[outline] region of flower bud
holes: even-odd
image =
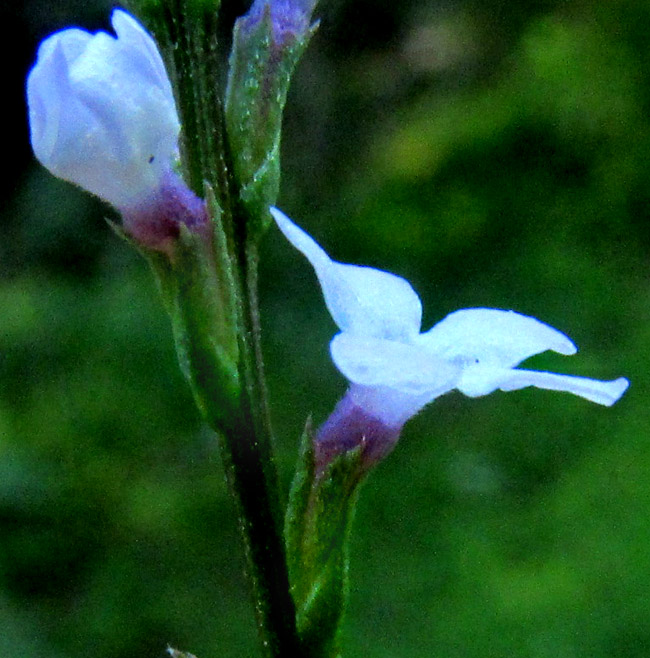
[[[318,0],[255,0],[248,13],[241,20],[241,29],[249,33],[264,19],[264,15],[268,10],[274,42],[278,45],[283,45],[287,40],[304,38],[309,29],[311,15]]]
[[[62,30],[50,36],[40,45],[37,60],[27,78],[27,95],[32,148],[38,160],[55,176],[76,184],[114,206],[124,215],[126,232],[144,245],[156,248],[178,230],[178,220],[190,225],[205,220],[205,207],[172,170],[178,155],[179,122],[172,90],[162,59],[152,38],[132,16],[121,10],[114,10],[111,20],[116,37],[104,32],[93,34],[75,28]]]
[[[280,143],[283,111],[292,73],[314,30],[310,23],[316,0],[255,0],[248,13],[237,20],[234,30],[226,96],[225,113],[226,125],[235,174],[240,190],[241,199],[250,216],[263,224],[268,223],[267,207],[277,201],[280,177]]]

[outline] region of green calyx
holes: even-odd
[[[166,307],[170,315],[181,370],[188,380],[200,411],[215,429],[222,429],[225,420],[233,414],[238,405],[241,388],[238,369],[239,353],[237,334],[237,298],[225,236],[219,220],[219,209],[208,187],[208,207],[212,221],[199,231],[193,231],[181,224],[179,236],[170,255],[150,251],[146,255],[157,277]]]
[[[297,627],[302,643],[311,658],[335,658],[339,656],[338,636],[348,593],[349,539],[359,488],[364,472],[360,448],[338,455],[319,473],[315,467],[312,429],[308,423],[303,435],[300,456],[290,495],[285,522],[285,534],[291,589],[297,611]]]

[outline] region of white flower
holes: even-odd
[[[52,35],[39,46],[37,62],[28,75],[27,90],[32,147],[38,160],[56,176],[81,186],[124,212],[135,208],[157,191],[177,155],[177,144],[180,127],[171,86],[155,42],[139,23],[124,11],[114,10],[111,21],[116,37],[103,32],[92,34],[80,29],[66,29]]]
[[[522,361],[533,355],[550,350],[566,355],[575,354],[577,348],[567,336],[534,318],[511,311],[483,308],[464,309],[453,312],[426,332],[420,333],[422,305],[417,294],[405,279],[381,270],[336,262],[308,235],[279,210],[272,208],[271,213],[284,235],[311,263],[318,277],[327,307],[340,330],[330,344],[331,355],[336,366],[352,384],[347,397],[353,404],[389,427],[397,428],[424,406],[446,392],[456,389],[471,397],[483,396],[496,390],[511,391],[531,386],[544,389],[569,392],[608,407],[619,399],[629,385],[625,378],[607,381],[516,368]]]

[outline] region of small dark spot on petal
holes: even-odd
[[[148,160],[148,163],[152,163],[154,161],[155,157],[152,155],[151,155]]]

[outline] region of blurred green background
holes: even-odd
[[[573,358],[545,354],[529,361],[532,367],[609,379],[625,374],[633,384],[622,401],[609,410],[567,395],[531,390],[471,400],[455,393],[438,400],[408,424],[394,453],[374,473],[362,490],[352,547],[352,593],[344,628],[345,657],[472,658],[636,658],[650,652],[650,447],[647,404],[650,350],[650,120],[650,2],[638,0],[531,1],[493,0],[323,0],[317,12],[322,24],[294,79],[285,122],[282,207],[338,259],[383,268],[409,278],[424,300],[426,328],[455,308],[471,306],[510,308],[538,317],[572,336],[582,351]],[[214,438],[199,421],[177,367],[168,324],[146,265],[106,228],[107,207],[37,167],[29,150],[23,80],[43,36],[73,23],[94,30],[107,27],[110,2],[28,0],[0,6],[3,27],[5,171],[2,182],[0,262],[0,656],[35,658],[158,658],[168,642],[202,658],[256,656],[258,649],[233,509],[226,492]],[[264,250],[262,302],[267,364],[283,485],[289,484],[301,426],[309,412],[321,423],[346,387],[327,355],[333,328],[309,265],[271,229]],[[224,33],[247,3],[224,1]]]

